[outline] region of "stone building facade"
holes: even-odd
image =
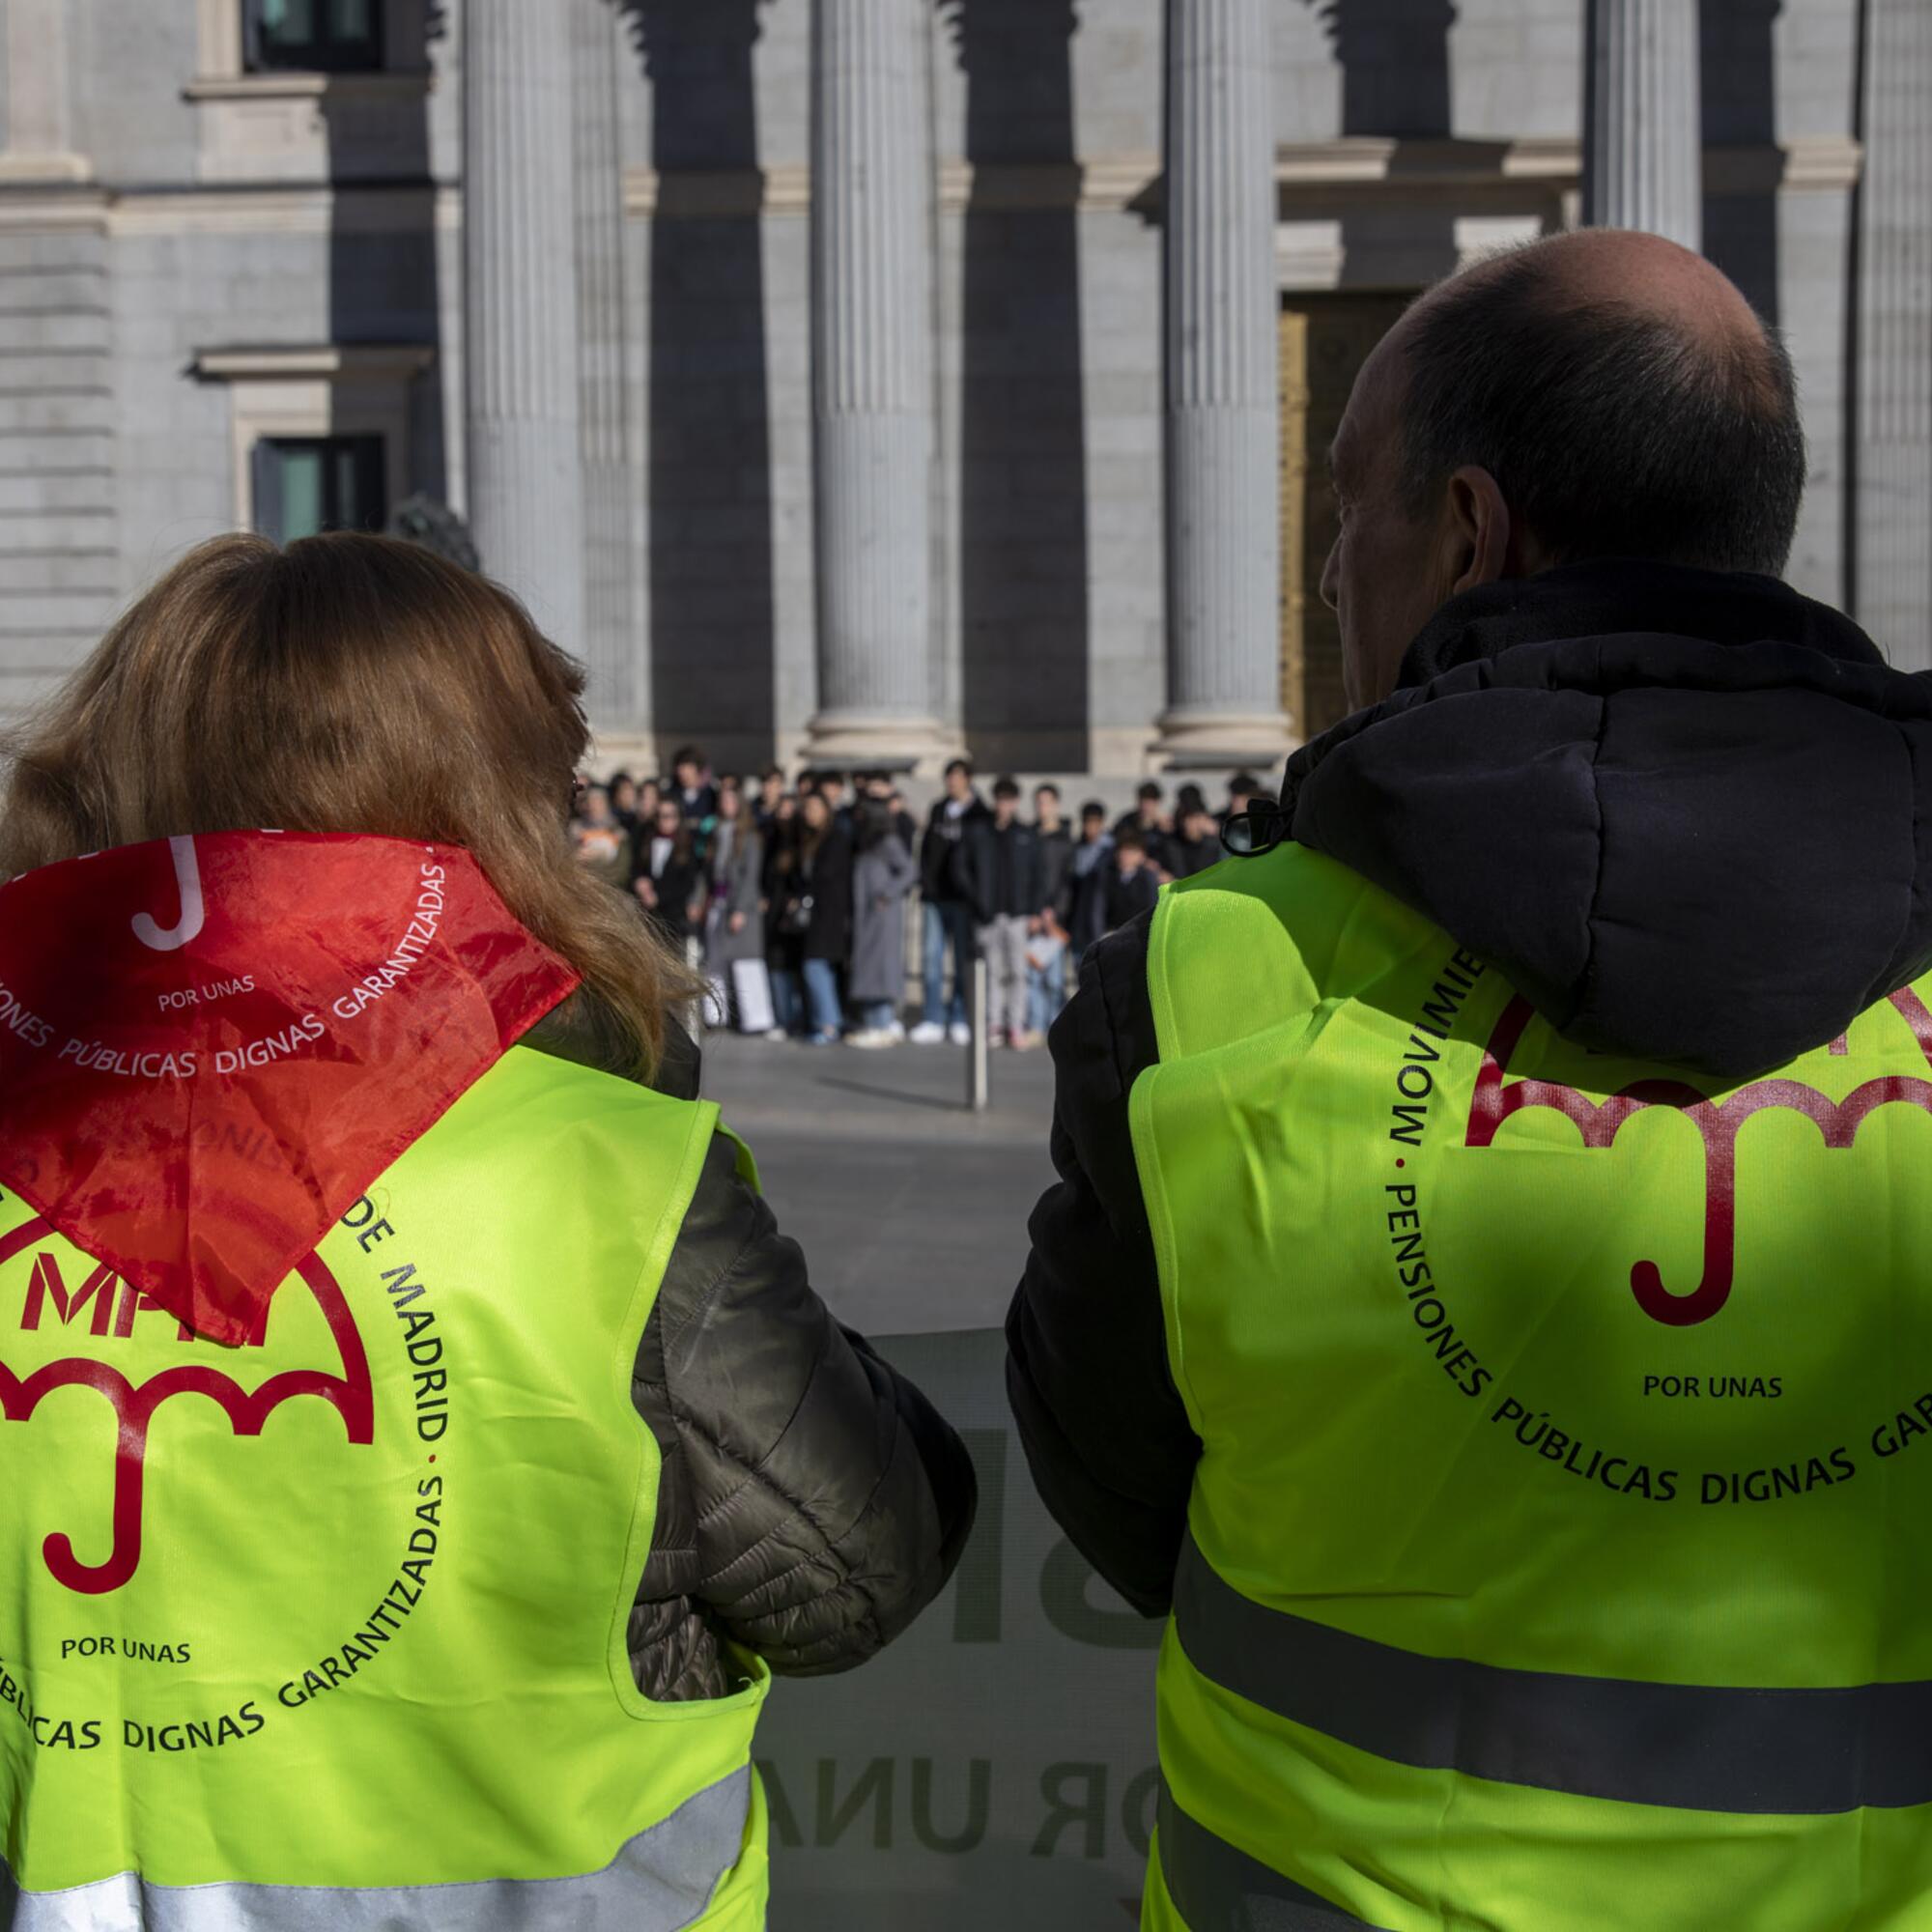
[[[1334,627],[1314,592],[1333,522],[1321,457],[1355,367],[1410,294],[1485,247],[1590,219],[1647,225],[1702,246],[1787,335],[1802,381],[1812,469],[1792,580],[1860,614],[1902,665],[1932,665],[1932,11],[1923,0],[6,0],[0,153],[0,712],[26,704],[87,648],[119,605],[187,545],[217,529],[383,521],[412,495],[453,505],[498,574],[590,665],[592,713],[613,757],[695,738],[724,765],[780,757],[922,765],[959,746],[1002,767],[1113,773],[1271,758],[1338,713]]]

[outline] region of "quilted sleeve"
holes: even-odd
[[[717,1137],[660,1292],[638,1365],[637,1400],[665,1452],[657,1536],[644,1582],[649,1594],[654,1573],[692,1599],[714,1628],[762,1656],[779,1674],[833,1673],[862,1663],[906,1628],[948,1581],[972,1524],[977,1496],[973,1466],[959,1438],[916,1387],[834,1318],[812,1287],[802,1250],[779,1232],[769,1207],[738,1172],[733,1144]]]

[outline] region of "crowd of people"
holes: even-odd
[[[1152,905],[1161,881],[1201,871],[1220,858],[1220,824],[1263,788],[1245,773],[1230,781],[1225,810],[1216,810],[1198,784],[1179,784],[1171,806],[1159,781],[1141,783],[1133,810],[1116,821],[1103,802],[1089,799],[1071,822],[1056,783],[1036,784],[1028,816],[1021,783],[1001,776],[984,795],[967,759],[954,759],[922,827],[891,774],[807,770],[793,782],[776,766],[754,777],[712,773],[696,746],[677,750],[668,780],[619,772],[580,790],[571,830],[578,860],[625,895],[706,975],[714,990],[710,1021],[776,1038],[871,1048],[967,1042],[969,968],[976,956],[987,959],[987,1026],[992,1044],[1023,1051],[1037,1046],[1072,988],[1067,960]],[[908,1026],[910,903],[919,900],[919,1009]]]

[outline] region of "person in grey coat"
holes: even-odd
[[[765,926],[762,893],[765,842],[753,802],[747,801],[733,818],[719,823],[712,853],[712,894],[706,939],[706,968],[723,984],[731,1003],[734,1018],[742,1029],[743,1017],[737,1011],[733,968],[740,961],[756,961],[762,968],[765,958]]]
[[[849,1042],[862,1048],[897,1044],[905,1036],[897,1012],[905,982],[905,897],[920,881],[919,867],[898,830],[890,802],[867,797],[859,807],[853,878],[853,941],[848,975],[848,999],[863,1022]]]

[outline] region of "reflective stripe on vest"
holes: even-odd
[[[1932,980],[1897,991],[1789,1065],[1730,1089],[1568,1043],[1457,942],[1367,881],[1306,848],[1285,847],[1167,888],[1150,932],[1148,976],[1160,1056],[1130,1095],[1134,1147],[1158,1265],[1169,1368],[1202,1446],[1159,1677],[1160,1757],[1176,1811],[1170,1911],[1151,1893],[1150,1926],[1223,1932],[1308,1904],[1245,1866],[1392,1932],[1477,1922],[1498,1932],[1689,1932],[1720,1918],[1757,1932],[1903,1932],[1932,1918]],[[1740,962],[1759,985],[1787,962]]]
[[[1265,1710],[1395,1762],[1583,1796],[1734,1813],[1817,1814],[1932,1804],[1932,1682],[1807,1689],[1684,1686],[1516,1670],[1463,1660],[1427,1657],[1256,1604],[1219,1578],[1189,1534],[1179,1566],[1173,1605],[1177,1635],[1195,1670]]]
[[[0,1203],[0,1450],[8,1482],[0,1619],[0,1838],[21,1893],[15,1920],[38,1927],[288,1927],[436,1923],[445,1901],[471,1924],[747,1925],[758,1923],[766,1882],[763,1807],[747,1767],[769,1671],[754,1656],[726,1649],[727,1696],[659,1704],[637,1689],[626,1634],[655,1532],[661,1452],[631,1396],[639,1347],[715,1133],[717,1113],[520,1046],[510,1050],[381,1177],[277,1290],[260,1333],[234,1350],[198,1340],[57,1235]]]
[[[697,1793],[669,1817],[631,1839],[605,1869],[574,1877],[460,1882],[435,1886],[356,1889],[234,1883],[173,1887],[148,1883],[132,1872],[59,1891],[22,1891],[0,1861],[0,1917],[13,1932],[387,1932],[406,1925],[412,1932],[547,1932],[567,1925],[575,1932],[680,1932],[705,1914],[719,1881],[739,1857],[752,1799],[749,1767]]]
[[[1157,1804],[1157,1857],[1162,1883],[1188,1928],[1237,1928],[1239,1932],[1344,1932],[1345,1927],[1377,1932],[1364,1920],[1304,1888],[1215,1835],[1179,1808],[1163,1781]]]

